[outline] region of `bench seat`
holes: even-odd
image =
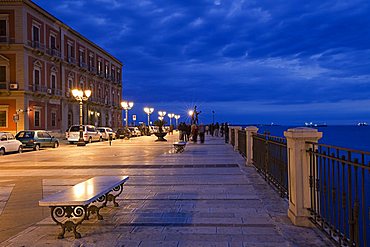
[[[101,208],[105,207],[111,200],[116,208],[119,204],[114,200],[122,193],[123,185],[129,178],[128,176],[97,176],[75,185],[73,187],[49,196],[39,201],[39,206],[47,206],[51,208],[51,217],[62,229],[62,231],[57,238],[64,238],[65,231],[73,231],[76,239],[82,237],[77,231],[77,226],[81,224],[84,220],[88,220],[91,214],[96,214],[99,220],[103,219],[99,212]]]

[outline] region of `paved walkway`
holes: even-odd
[[[179,247],[188,246],[238,247],[247,246],[331,246],[330,242],[315,229],[293,227],[286,216],[287,204],[256,172],[253,167],[245,167],[243,159],[219,138],[208,137],[206,144],[188,144],[184,153],[173,154],[171,144],[177,137],[170,135],[168,143],[154,143],[154,137],[135,138],[129,141],[115,141],[111,148],[105,143],[97,143],[81,149],[71,146],[63,147],[61,151],[52,149],[13,156],[3,156],[0,161],[0,205],[3,211],[0,217],[0,230],[1,246],[175,246]],[[103,208],[102,213],[104,220],[97,222],[96,218],[84,222],[80,228],[83,238],[76,240],[67,232],[66,239],[59,240],[55,237],[60,230],[50,218],[48,209],[39,208],[36,203],[40,198],[64,189],[90,177],[98,175],[117,175],[120,174],[129,175],[130,178],[119,200],[120,208]],[[25,161],[11,162],[18,159]]]

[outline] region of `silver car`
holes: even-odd
[[[102,135],[95,127],[96,126],[88,125],[83,125],[83,137],[84,141],[90,143],[94,141],[101,141],[103,140]],[[79,128],[81,127],[78,125],[74,125],[70,127],[66,133],[66,137],[69,143],[73,143],[78,142],[80,133]]]
[[[23,146],[21,142],[15,139],[14,135],[10,133],[6,132],[0,132],[0,155],[4,155],[5,153],[12,152],[17,152],[21,153],[23,150]]]
[[[102,138],[105,140],[108,140],[109,139],[109,135],[112,135],[112,139],[116,139],[116,135],[111,128],[107,127],[98,127],[97,130],[102,134]]]

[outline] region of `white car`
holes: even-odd
[[[17,152],[22,153],[23,149],[23,146],[21,142],[15,139],[14,135],[10,133],[4,132],[0,132],[0,155],[4,155],[5,153],[12,152]]]
[[[107,127],[98,127],[97,130],[102,134],[102,138],[105,140],[108,140],[109,139],[109,135],[112,135],[112,139],[116,139],[116,135],[111,128]]]
[[[141,136],[141,132],[138,127],[129,127],[130,133],[131,131],[131,136]]]
[[[83,125],[83,137],[84,141],[90,143],[94,141],[101,141],[103,140],[102,135],[95,127],[96,126],[88,125]],[[79,130],[80,126],[78,125],[72,125],[68,130],[66,134],[66,137],[69,143],[73,143],[78,142],[80,133]]]

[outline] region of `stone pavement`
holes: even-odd
[[[154,137],[144,137],[132,139],[128,141],[116,140],[110,148],[107,143],[95,143],[83,148],[69,145],[60,148],[4,156],[0,158],[0,234],[0,246],[179,246],[211,246],[215,247],[250,246],[331,246],[331,242],[315,229],[296,227],[291,224],[287,217],[287,201],[281,198],[258,174],[253,167],[245,167],[243,158],[220,138],[207,136],[206,144],[188,144],[184,153],[177,154],[173,153],[172,142],[176,141],[177,135],[167,137],[168,143],[154,143]],[[95,218],[84,222],[80,229],[83,238],[75,240],[68,232],[65,239],[60,240],[56,238],[59,228],[50,218],[48,209],[37,206],[38,199],[64,189],[88,178],[99,175],[120,175],[130,176],[118,201],[121,207],[101,209],[104,220],[98,222]]]

